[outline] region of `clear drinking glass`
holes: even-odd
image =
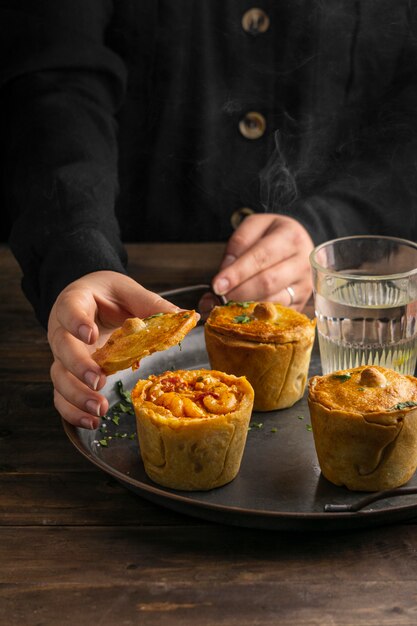
[[[310,259],[313,273],[315,306],[321,361],[323,373],[365,365],[379,365],[396,370],[404,374],[414,374],[417,352],[417,244],[400,238],[377,236],[354,236],[329,241],[316,247],[311,254]]]

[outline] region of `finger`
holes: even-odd
[[[307,288],[303,283],[296,283],[287,287],[276,294],[271,296],[271,301],[280,303],[284,306],[293,308],[299,311],[303,310],[311,295],[311,289]]]
[[[222,295],[227,294],[230,298],[230,291],[252,279],[261,280],[265,285],[259,285],[265,293],[277,292],[277,284],[269,282],[279,280],[279,276],[274,276],[275,269],[281,264],[284,266],[284,262],[296,259],[296,250],[292,247],[284,242],[282,246],[277,246],[275,237],[267,236],[253,246],[239,258],[224,272],[220,272],[214,279],[213,286],[215,293]],[[284,285],[283,277],[281,287]]]
[[[162,297],[158,294],[145,288],[141,285],[131,278],[123,275],[117,275],[117,280],[114,279],[114,273],[108,272],[101,272],[99,286],[102,285],[102,290],[98,289],[94,290],[94,297],[100,310],[100,317],[104,322],[109,321],[114,324],[116,319],[120,324],[127,316],[138,317],[144,317],[159,312],[174,312],[180,310],[177,306]]]
[[[245,250],[235,261],[219,272],[213,281],[213,288],[216,294],[223,295],[246,280],[295,255],[298,251],[291,237],[286,234],[281,235],[281,226],[280,228],[258,240],[250,246],[246,246]]]
[[[233,260],[238,258],[248,250],[260,239],[276,228],[287,226],[286,222],[282,220],[282,217],[269,214],[257,214],[248,217],[241,223],[231,236],[226,245],[225,254],[222,265],[226,262],[225,266],[230,265]]]
[[[101,271],[86,276],[64,290],[57,300],[51,313],[50,333],[53,333],[57,326],[61,325],[72,334],[88,344],[92,344],[97,341],[99,332],[96,322],[96,316],[104,326],[120,326],[127,317],[139,316],[144,317],[156,312],[166,312],[179,310],[176,306],[152,292],[144,288],[131,278],[114,272]]]
[[[85,418],[89,420],[91,424],[98,424],[100,417],[105,415],[108,410],[108,400],[97,392],[93,391],[76,378],[68,371],[63,366],[59,361],[54,361],[51,370],[51,378],[54,385],[55,393],[54,399],[56,407],[64,418],[73,423],[80,423],[81,419]]]
[[[51,346],[54,342],[54,335],[58,328],[62,327],[74,336],[78,338],[85,343],[90,345],[96,342],[99,335],[99,331],[95,319],[97,308],[96,302],[90,290],[81,288],[73,288],[65,289],[59,296],[52,309],[48,326],[48,339]]]
[[[97,302],[101,321],[105,327],[114,326],[121,326],[127,317],[137,317],[144,318],[157,313],[175,313],[182,310],[181,308],[154,292],[148,290],[135,282],[135,289],[127,291],[124,295],[122,306],[111,299]]]
[[[227,294],[228,299],[237,300],[270,300],[272,296],[277,294],[284,290],[288,285],[293,285],[297,283],[305,284],[302,290],[303,295],[311,290],[311,273],[309,267],[302,267],[302,264],[298,256],[293,256],[284,261],[276,264],[264,270],[252,275],[246,280],[238,284],[236,288],[229,291]]]
[[[294,220],[285,216],[280,215],[262,214],[258,214],[247,217],[231,236],[226,246],[224,259],[220,267],[223,269],[231,265],[234,261],[253,249],[253,247],[261,241],[264,242],[270,235],[274,236],[269,240],[277,259],[289,256],[299,240],[299,231],[300,225]],[[276,245],[278,240],[279,245]]]
[[[134,314],[140,317],[146,317],[153,314],[161,312],[164,313],[168,313],[180,311],[180,307],[175,305],[158,294],[148,290],[140,286],[143,298],[140,302],[137,294],[135,297],[135,301],[132,305],[131,309]]]
[[[61,363],[64,369],[69,371],[75,377],[87,384],[90,389],[95,390],[102,388],[106,381],[106,377],[97,363],[91,358],[91,349],[73,336],[59,325],[53,336],[51,346],[55,359]]]
[[[92,430],[98,428],[101,422],[100,418],[94,416],[84,411],[82,411],[68,402],[56,391],[54,394],[54,405],[60,415],[68,422],[72,425]]]
[[[271,216],[264,216],[268,218],[266,222],[263,215],[261,215],[247,217],[231,236],[227,243],[224,256],[220,268],[219,276],[214,279],[214,284],[219,287],[217,283],[223,279],[227,279],[228,276],[222,271],[234,264],[243,256],[261,239],[269,232],[269,228],[271,224]]]
[[[226,253],[220,265],[220,269],[224,269],[235,262],[237,258],[234,254],[228,253]]]

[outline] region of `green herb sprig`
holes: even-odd
[[[123,382],[120,380],[116,382],[116,389],[121,399],[126,401],[126,402],[130,404],[132,403],[130,391],[124,389]]]
[[[149,320],[155,318],[163,316],[165,314],[162,312],[160,312],[149,316],[145,318],[145,320]]]
[[[226,306],[238,306],[245,309],[249,307],[252,303],[253,305],[253,301],[235,301],[231,300],[226,303]]]
[[[403,402],[400,402],[395,405],[388,410],[400,410],[411,407],[415,407],[417,406],[417,402],[411,401],[407,401]]]
[[[253,429],[262,429],[263,427],[263,423],[259,422],[252,422],[249,427],[248,429],[249,431]]]
[[[236,323],[241,324],[245,324],[251,322],[252,320],[249,316],[245,315],[238,315],[233,318],[233,322]]]
[[[339,382],[345,382],[351,378],[352,374],[348,372],[344,374],[333,374],[332,377],[333,379],[337,379],[341,381]]]

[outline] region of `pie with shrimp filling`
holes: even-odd
[[[132,400],[136,416],[138,438],[141,455],[147,475],[158,484],[178,490],[208,490],[226,484],[235,478],[239,470],[244,450],[254,397],[253,389],[244,377],[237,377],[217,371],[200,369],[171,371],[158,375],[151,375],[147,380],[139,380],[132,391]]]
[[[315,320],[310,320],[307,316],[292,309],[273,302],[231,302],[225,305],[215,307],[211,312],[205,324],[205,339],[211,367],[223,371],[239,376],[245,375],[255,390],[254,410],[264,411],[287,408],[291,406],[303,396],[308,375],[308,371],[315,333]]]
[[[97,350],[91,357],[98,363],[106,375],[131,367],[137,370],[141,359],[155,352],[164,350],[181,342],[189,331],[196,326],[200,316],[193,310],[174,313],[159,313],[143,319],[139,318],[127,318],[122,327],[114,331],[103,347]]]
[[[417,467],[417,378],[400,374],[392,370],[378,366],[367,366],[334,372],[323,376],[316,376],[310,379],[308,399],[315,445],[322,474],[335,485],[344,485],[352,490],[376,491],[400,487],[411,478]]]

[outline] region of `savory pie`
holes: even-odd
[[[200,369],[171,371],[158,375],[151,375],[147,380],[139,380],[132,392],[132,400],[136,416],[139,445],[146,473],[155,483],[178,490],[208,490],[229,483],[238,474],[245,445],[254,396],[252,387],[244,377],[240,378],[217,371]]]
[[[352,490],[375,491],[395,488],[404,484],[411,478],[417,467],[417,378],[400,374],[392,370],[378,366],[367,366],[333,372],[324,376],[315,376],[310,379],[308,399],[315,445],[322,474],[335,485],[344,485]]]
[[[223,371],[239,376],[245,375],[255,390],[254,410],[265,411],[290,407],[303,396],[315,334],[315,320],[311,320],[305,315],[294,310],[272,302],[231,302],[225,305],[215,307],[211,312],[205,324],[205,339],[211,367]]]
[[[164,350],[181,342],[189,331],[196,326],[199,316],[193,309],[174,313],[159,313],[143,319],[137,318],[127,318],[122,327],[113,332],[107,342],[92,355],[93,359],[100,365],[106,375],[131,367],[137,370],[141,359],[155,352]]]

